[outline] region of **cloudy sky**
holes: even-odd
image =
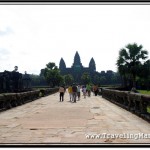
[[[41,69],[49,62],[55,62],[58,67],[61,57],[63,57],[67,67],[71,67],[74,59],[75,52],[78,50],[83,66],[88,67],[91,57],[94,57],[97,72],[109,70],[117,71],[116,62],[118,55],[120,49],[124,47],[129,43],[133,43],[142,44],[144,49],[148,51],[150,56],[150,5],[0,5],[0,72],[7,70],[12,71],[16,64],[19,68],[19,72],[24,73],[25,69],[29,74],[39,74]]]

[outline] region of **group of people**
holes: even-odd
[[[99,89],[97,85],[94,85],[92,86],[89,84],[81,86],[80,85],[72,84],[74,85],[70,85],[68,88],[68,90],[70,101],[71,102],[76,103],[77,100],[80,100],[81,94],[81,90],[83,93],[84,98],[86,98],[86,96],[90,96],[89,97],[91,96],[91,91],[93,92],[96,97],[99,91]],[[63,101],[64,101],[64,95],[66,91],[66,90],[64,86],[60,86],[59,90],[60,96],[60,102]]]
[[[68,91],[70,99],[70,101],[75,102],[76,103],[77,97],[79,101],[80,99],[80,97],[81,93],[80,95],[81,91],[81,86],[79,85],[76,86],[74,83],[73,85],[68,87]]]

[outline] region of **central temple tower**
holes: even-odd
[[[80,57],[78,53],[79,52],[76,52],[74,58],[74,62],[72,66],[73,67],[83,67],[81,62]]]
[[[96,71],[96,67],[95,62],[93,58],[93,56],[91,59],[89,63],[89,67],[83,67],[83,66],[80,59],[79,53],[76,51],[74,58],[74,61],[71,67],[72,68],[66,68],[66,65],[64,60],[63,59],[62,57],[59,64],[59,68],[62,75],[71,74],[74,78],[75,82],[80,83],[82,74],[85,72],[89,73],[90,74],[94,74]]]

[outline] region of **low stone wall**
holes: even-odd
[[[53,94],[57,92],[58,92],[59,88],[48,88],[44,89],[41,89],[40,92],[40,96],[44,97],[45,96],[50,95],[48,94]]]
[[[139,116],[149,121],[150,121],[150,114],[147,109],[148,109],[149,106],[150,108],[150,96],[137,93],[135,93],[127,91],[112,90],[108,89],[102,89],[102,92],[101,93],[103,98],[104,98],[118,105],[127,110],[132,112],[133,113],[134,113]]]
[[[30,102],[39,98],[45,96],[58,92],[58,88],[49,88],[45,89],[31,91],[18,93],[6,93],[0,94],[0,109],[1,111],[9,109],[13,107],[14,107],[24,104],[28,102]]]

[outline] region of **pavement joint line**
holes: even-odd
[[[81,95],[81,100],[76,103],[69,103],[69,96],[67,92],[65,95],[65,101],[61,103],[59,101],[59,93],[56,93],[31,102],[14,109],[10,109],[9,111],[5,111],[5,113],[0,113],[0,118],[6,120],[6,127],[0,121],[0,128],[1,126],[0,135],[1,133],[0,143],[8,143],[10,142],[15,143],[20,142],[29,143],[37,143],[41,142],[46,144],[57,143],[61,144],[66,142],[71,144],[72,143],[116,143],[121,141],[124,143],[130,143],[137,142],[136,140],[132,139],[86,139],[85,134],[88,133],[93,133],[98,134],[104,131],[105,132],[107,131],[108,133],[114,131],[117,133],[122,133],[123,131],[132,133],[133,129],[135,133],[138,132],[150,133],[150,125],[144,120],[127,111],[104,99],[100,96],[95,96],[87,97],[85,100]],[[138,142],[146,143],[148,139],[139,139]]]

